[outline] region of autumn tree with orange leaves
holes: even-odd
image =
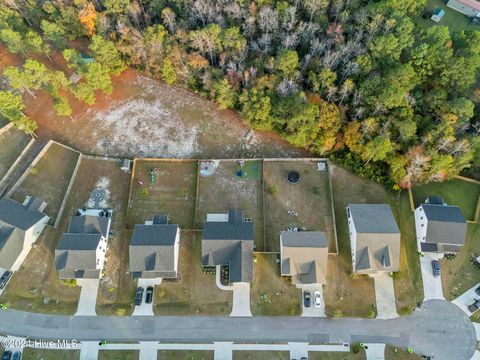
[[[91,3],[87,2],[79,13],[79,19],[81,24],[89,36],[93,35],[95,32],[95,25],[97,17],[97,14],[94,5]]]

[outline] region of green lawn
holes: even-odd
[[[364,350],[360,350],[357,354],[352,351],[350,352],[309,352],[308,356],[309,360],[366,360],[366,355]],[[387,357],[386,360],[390,360]]]
[[[24,360],[78,360],[80,357],[80,350],[50,350],[42,349],[24,348],[22,358]]]
[[[396,347],[389,345],[387,345],[385,349],[385,359],[388,360],[420,360],[421,358],[420,356],[414,353],[413,354],[409,353],[404,349]]]
[[[98,360],[138,360],[139,358],[139,351],[133,350],[100,350],[98,353]]]
[[[288,351],[233,351],[233,360],[290,360],[290,355]]]
[[[17,129],[13,128],[7,131],[0,134],[0,180],[3,178],[10,168],[14,163],[31,140],[32,137]]]
[[[429,18],[430,16],[426,19],[424,19],[419,15],[416,20],[418,24],[422,25],[426,27],[430,27],[436,25],[441,25],[449,27],[450,31],[454,32],[464,30],[480,30],[480,26],[471,24],[470,19],[466,16],[446,6],[445,1],[443,0],[428,0],[427,6],[425,10],[429,15],[433,12],[433,10],[439,7],[445,11],[445,15],[438,24]]]
[[[199,350],[195,351],[188,351],[166,350],[159,350],[157,360],[214,360],[214,351],[203,351]]]

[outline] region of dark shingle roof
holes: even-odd
[[[281,234],[282,242],[282,246],[287,247],[327,247],[328,243],[324,232],[316,231],[301,231],[297,232],[291,231],[282,231]]]
[[[457,206],[444,205],[440,205],[422,204],[422,207],[428,220],[446,222],[451,222],[466,223],[465,217],[463,215],[459,207]]]
[[[176,236],[178,229],[178,225],[174,224],[158,225],[144,225],[136,224],[130,243],[131,246],[140,245],[151,245],[155,246],[168,245],[173,245],[175,242]]]
[[[253,240],[253,222],[244,222],[236,224],[233,224],[229,222],[205,222],[203,230],[203,238],[206,240]]]
[[[38,211],[34,210],[30,210],[25,206],[13,200],[6,198],[0,200],[0,226],[4,226],[9,225],[26,231],[46,216],[46,215]]]
[[[84,234],[64,233],[61,237],[56,249],[61,250],[90,250],[94,251],[96,250],[101,239],[102,234]]]
[[[153,216],[153,224],[158,225],[168,224],[168,221],[169,219],[167,214],[158,214]]]
[[[87,215],[78,215],[72,217],[70,223],[68,231],[70,233],[98,234],[102,234],[103,236],[107,237],[107,232],[109,220],[111,218],[97,216]]]
[[[421,208],[423,210],[428,221],[425,241],[429,243],[446,244],[455,244],[460,245],[464,244],[467,230],[466,220],[458,206],[421,204]]]
[[[356,229],[357,233],[399,233],[399,229],[389,205],[385,204],[349,204],[348,207]]]

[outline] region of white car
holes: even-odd
[[[314,296],[314,301],[315,307],[320,307],[321,305],[321,295],[319,291],[315,291]]]

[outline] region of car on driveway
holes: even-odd
[[[320,291],[315,291],[314,296],[314,304],[316,308],[321,307],[321,296]]]
[[[304,291],[304,306],[308,308],[311,306],[311,296],[310,291]]]
[[[475,289],[475,293],[478,295],[480,295],[480,286],[479,286]]]
[[[142,304],[142,299],[144,290],[143,287],[138,287],[136,291],[135,300],[135,305],[138,306]]]
[[[8,351],[4,351],[2,356],[1,360],[11,360],[12,356],[12,352],[7,350]]]
[[[22,353],[18,351],[14,353],[12,359],[13,360],[21,360],[22,356]]]
[[[471,304],[468,306],[468,310],[472,313],[473,313],[479,309],[480,307],[480,301],[479,299],[475,299],[475,301]]]
[[[146,290],[146,296],[145,303],[149,304],[152,303],[153,297],[154,288],[152,286],[148,286]]]
[[[439,277],[440,275],[440,262],[437,260],[432,260],[431,264],[432,268],[432,272],[434,277]]]
[[[13,273],[10,271],[5,271],[1,277],[0,278],[0,289],[3,289],[7,284],[11,277]]]

